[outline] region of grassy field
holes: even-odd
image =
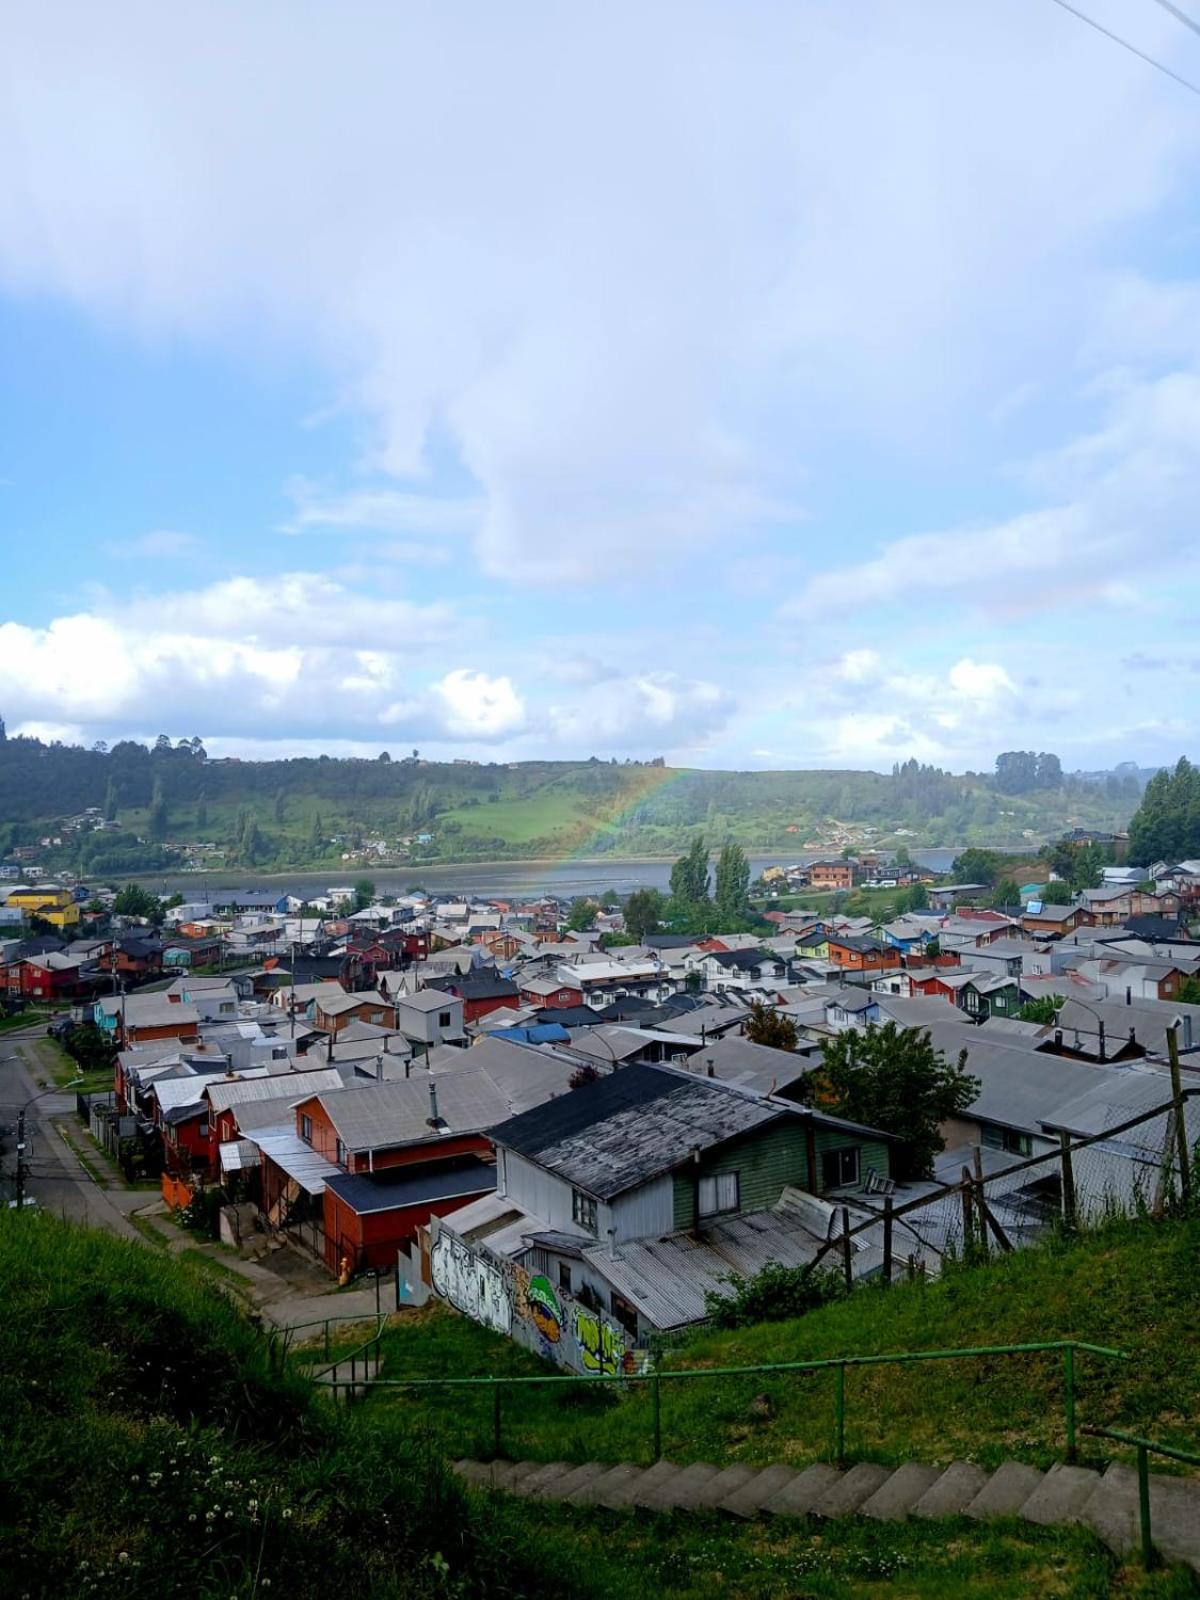
[[[1196,1600],[1197,1585],[1176,1573],[1144,1574],[1118,1564],[1083,1530],[948,1522],[910,1527],[735,1525],[717,1519],[603,1514],[466,1494],[442,1467],[438,1446],[419,1420],[370,1405],[340,1410],[276,1359],[277,1352],[196,1266],[167,1252],[29,1214],[0,1213],[0,1376],[6,1397],[0,1454],[0,1565],[4,1592],[34,1600],[88,1600],[111,1593],[127,1600],[267,1600],[276,1593],[298,1600],[533,1600],[911,1600],[1022,1600],[1031,1596],[1081,1600]],[[417,1318],[407,1336],[421,1331],[428,1362],[457,1370],[468,1353],[445,1315]]]
[[[444,834],[447,823],[457,824],[467,836],[494,837],[512,845],[523,845],[564,831],[573,836],[600,826],[602,819],[591,814],[585,796],[552,789],[524,798],[502,799],[494,802],[482,801],[476,806],[464,806],[448,811],[438,818],[437,826]]]
[[[1200,1222],[1122,1224],[1073,1246],[1022,1251],[986,1266],[957,1269],[937,1283],[860,1290],[851,1298],[798,1319],[729,1332],[701,1332],[663,1360],[668,1368],[720,1367],[921,1349],[1076,1339],[1129,1351],[1129,1364],[1082,1356],[1077,1369],[1079,1421],[1124,1426],[1194,1449],[1200,1430],[1200,1347],[1194,1333],[1200,1308]],[[893,1463],[912,1457],[939,1462],[963,1455],[991,1467],[1012,1454],[1042,1466],[1060,1458],[1064,1443],[1062,1360],[1057,1354],[852,1369],[847,1378],[847,1449],[851,1456]],[[833,1375],[814,1373],[679,1381],[662,1385],[663,1446],[671,1459],[801,1463],[829,1456],[833,1445]],[[624,1394],[617,1389],[521,1387],[503,1397],[503,1435],[507,1453],[548,1459],[647,1459],[653,1437],[649,1385],[630,1385]],[[437,1306],[400,1322],[387,1333],[384,1376],[531,1375],[548,1368],[509,1342]],[[384,1391],[369,1403],[430,1431],[451,1456],[491,1451],[491,1399],[485,1391]]]

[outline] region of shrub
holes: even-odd
[[[730,1294],[710,1292],[706,1295],[706,1313],[715,1327],[729,1329],[766,1321],[779,1321],[794,1318],[844,1297],[847,1291],[841,1273],[834,1269],[813,1270],[805,1267],[787,1267],[775,1262],[770,1262],[752,1277],[731,1276],[721,1280],[730,1286]]]

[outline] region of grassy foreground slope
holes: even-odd
[[[39,1600],[91,1600],[113,1594],[133,1600],[245,1600],[412,1597],[550,1597],[560,1600],[715,1600],[730,1596],[761,1600],[1021,1600],[1030,1594],[1072,1600],[1184,1600],[1196,1587],[1182,1575],[1123,1569],[1083,1530],[953,1522],[909,1527],[834,1525],[820,1532],[775,1525],[734,1527],[714,1517],[647,1519],[464,1496],[440,1465],[436,1419],[397,1416],[386,1408],[337,1409],[298,1375],[279,1370],[269,1343],[200,1277],[175,1258],[42,1216],[0,1214],[0,1594]],[[444,1318],[422,1321],[446,1361],[456,1358]]]
[[[1081,1355],[1078,1370],[1078,1422],[1125,1427],[1194,1450],[1200,1433],[1200,1221],[1147,1221],[1118,1223],[1078,1241],[1025,1250],[986,1265],[954,1269],[937,1283],[864,1290],[800,1319],[723,1332],[701,1332],[665,1357],[665,1367],[721,1367],[936,1348],[1035,1342],[1073,1338],[1130,1352],[1128,1364]],[[911,1458],[941,1462],[961,1455],[991,1467],[1012,1454],[1042,1466],[1062,1457],[1064,1426],[1062,1357],[1050,1354],[854,1369],[847,1378],[847,1449],[852,1456],[894,1463]],[[663,1448],[672,1459],[801,1463],[828,1456],[833,1442],[833,1376],[822,1372],[663,1384]],[[650,1390],[643,1384],[622,1395],[579,1389],[523,1388],[506,1399],[502,1428],[509,1453],[553,1459],[645,1459],[651,1440]],[[387,1376],[543,1372],[542,1363],[474,1324],[436,1307],[388,1333]],[[418,1410],[454,1454],[473,1453],[490,1445],[491,1403],[481,1391],[425,1391]],[[372,1403],[402,1417],[416,1417],[418,1403],[396,1390]]]

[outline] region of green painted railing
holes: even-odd
[[[493,1453],[502,1455],[502,1391],[534,1385],[617,1385],[650,1384],[652,1404],[653,1460],[662,1456],[662,1385],[666,1383],[797,1372],[832,1371],[834,1375],[834,1457],[840,1465],[846,1458],[845,1443],[847,1400],[846,1376],[848,1368],[989,1357],[1010,1357],[1057,1352],[1062,1356],[1067,1461],[1074,1461],[1077,1451],[1076,1397],[1076,1356],[1083,1353],[1117,1360],[1130,1360],[1126,1352],[1081,1341],[1053,1341],[990,1346],[938,1349],[717,1368],[658,1370],[642,1373],[603,1375],[556,1374],[519,1377],[429,1378],[373,1378],[370,1388],[425,1389],[483,1388],[492,1396]],[[330,1387],[351,1389],[367,1380],[325,1379]],[[378,1373],[378,1333],[373,1340]]]
[[[1156,1560],[1152,1534],[1149,1470],[1149,1454],[1154,1453],[1192,1466],[1200,1466],[1200,1454],[1185,1451],[1120,1430],[1086,1425],[1082,1430],[1086,1435],[1106,1438],[1137,1449],[1137,1465],[1140,1539],[1143,1565],[1147,1571],[1152,1570]]]
[[[347,1359],[353,1359],[371,1347],[375,1347],[374,1369],[377,1378],[381,1360],[378,1345],[387,1320],[386,1314],[374,1315],[349,1314],[344,1316],[319,1319],[291,1326],[284,1330],[284,1346],[285,1352],[292,1346],[294,1334],[306,1328],[323,1328],[323,1357],[327,1363],[331,1362],[330,1327],[340,1323],[362,1324],[374,1321],[376,1325],[373,1333],[348,1356],[342,1356],[325,1368],[312,1375],[314,1379],[324,1381],[327,1374]]]

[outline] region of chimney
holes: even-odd
[[[706,1060],[706,1068],[705,1075],[710,1078],[715,1077],[715,1071],[713,1062],[710,1056]]]
[[[1127,986],[1125,992],[1125,1002],[1127,1006],[1131,1006],[1132,994],[1131,986]]]
[[[429,1123],[436,1125],[440,1120],[438,1106],[436,1084],[431,1073],[429,1085],[430,1114]]]
[[[1099,1018],[1099,1058],[1101,1063],[1106,1062],[1106,1030],[1104,1020]]]
[[[615,1260],[616,1256],[615,1245],[615,1228],[609,1227],[607,1231],[608,1245],[608,1255],[610,1260]]]

